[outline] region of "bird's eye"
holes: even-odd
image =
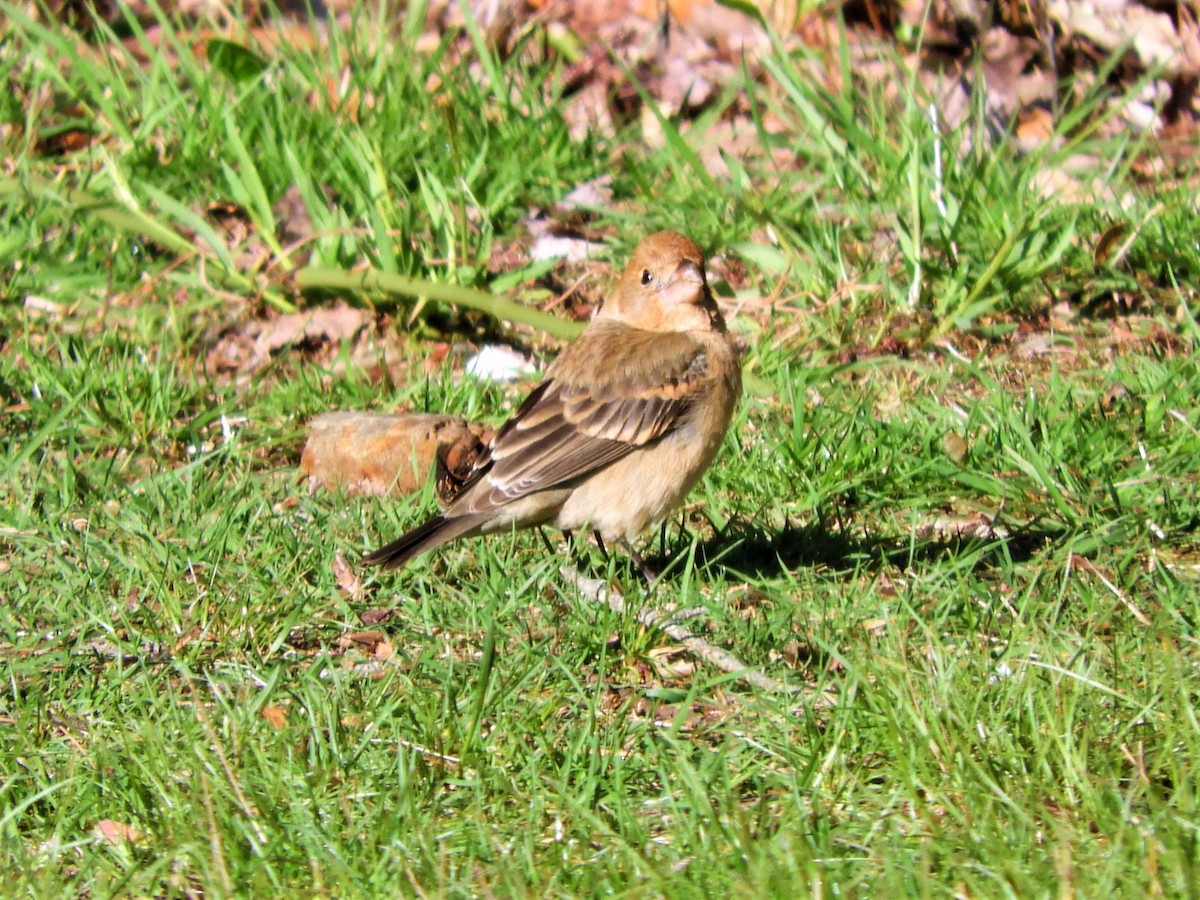
[[[650,284],[653,280],[653,275],[648,269],[644,269],[641,275],[641,284],[646,285]]]

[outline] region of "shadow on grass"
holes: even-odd
[[[883,565],[902,566],[917,563],[930,563],[973,556],[972,568],[979,570],[1026,561],[1069,534],[1061,529],[1016,528],[1008,525],[1005,531],[983,539],[970,534],[954,539],[921,539],[914,541],[907,537],[878,537],[829,527],[819,521],[797,527],[789,524],[774,534],[744,520],[734,520],[721,533],[702,543],[696,550],[697,568],[740,581],[777,577],[802,568],[827,568],[836,572],[870,571]],[[683,533],[673,544],[649,560],[651,566],[664,573],[669,580],[677,577],[691,545],[687,535]]]

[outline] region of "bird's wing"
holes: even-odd
[[[550,370],[546,380],[537,387],[493,439],[488,456],[480,461],[480,468],[449,511],[457,515],[487,511],[527,495],[565,485],[619,459],[666,434],[690,408],[708,372],[708,358],[704,345],[684,334],[654,334],[639,332],[621,336],[619,341],[588,342],[582,338],[568,348]]]

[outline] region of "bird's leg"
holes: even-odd
[[[658,575],[648,564],[642,556],[631,546],[627,540],[621,539],[619,543],[638,567],[647,581],[649,587],[653,588],[657,582]]]
[[[572,564],[578,567],[583,564],[584,554],[580,547],[576,544],[573,532],[566,529],[561,529],[561,532],[566,542],[568,554],[572,561]]]
[[[563,528],[562,533],[568,545],[568,551],[576,568],[581,570],[590,566],[586,546],[576,542],[573,532]]]
[[[584,559],[584,554],[576,543],[572,531],[562,528],[561,533],[566,543],[568,556],[572,559],[572,565],[578,568],[583,565]],[[543,526],[537,526],[538,533],[547,549],[552,555],[558,555],[556,550],[551,544],[545,532]]]
[[[547,550],[552,556],[557,555],[555,549],[551,544],[547,536],[543,527],[539,525],[536,529],[543,543]],[[565,532],[568,540],[568,544],[570,547],[570,536],[569,532]]]
[[[607,564],[609,557],[601,532],[598,529],[593,531],[593,536]]]

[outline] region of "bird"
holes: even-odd
[[[638,244],[615,285],[582,332],[549,366],[545,375],[479,455],[456,494],[443,511],[363,558],[364,563],[394,570],[420,554],[459,538],[551,525],[568,532],[591,528],[603,549],[605,539],[623,546],[651,582],[653,575],[630,542],[678,506],[714,460],[724,440],[741,393],[741,343],[730,334],[708,286],[703,252],[691,239],[673,230],[651,233]]]

